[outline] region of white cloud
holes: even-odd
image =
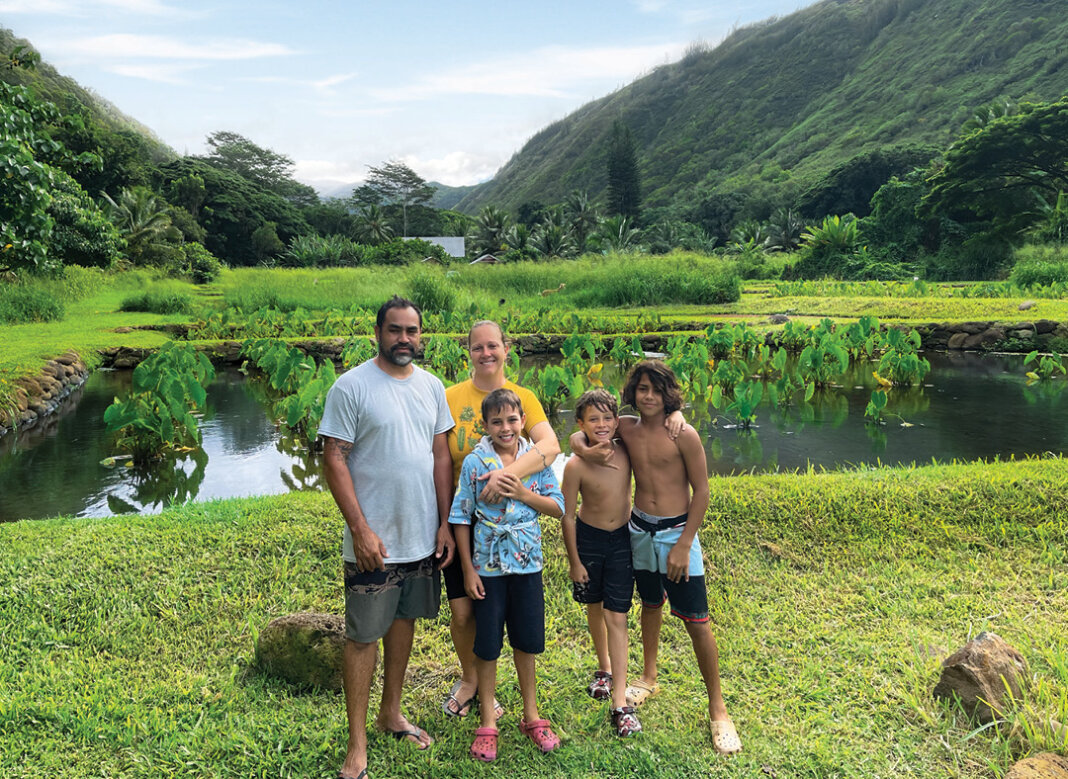
[[[318,80],[305,80],[286,77],[275,77],[271,76],[243,78],[239,80],[254,83],[279,84],[293,86],[303,89],[310,89],[322,95],[327,96],[334,94],[334,88],[357,77],[358,73],[335,74]]]
[[[406,164],[426,179],[453,186],[467,185],[488,179],[495,173],[503,162],[497,156],[461,151],[455,151],[437,159],[420,160],[410,156],[404,159]]]
[[[476,94],[510,96],[571,97],[570,92],[581,85],[608,81],[623,84],[650,68],[678,58],[685,51],[685,44],[672,43],[654,46],[610,47],[587,49],[571,49],[563,47],[546,47],[426,76],[407,86],[374,90],[372,94],[383,101],[413,101],[458,94]]]
[[[425,159],[417,155],[403,155],[395,158],[407,165],[426,180],[439,182],[451,186],[467,185],[486,180],[492,176],[503,162],[495,155],[462,151],[453,151],[439,157]],[[326,182],[336,183],[345,182],[357,185],[367,178],[367,164],[351,160],[346,161],[315,159],[296,160],[294,167],[294,177],[303,182],[320,184]]]
[[[131,58],[203,60],[239,60],[288,55],[296,53],[282,44],[268,43],[236,38],[211,39],[192,43],[162,36],[123,34],[114,34],[65,41],[57,44],[66,54],[76,54],[100,59]]]
[[[319,181],[357,182],[366,178],[367,172],[365,165],[354,161],[324,160],[296,160],[294,166],[294,177],[303,182]]]
[[[668,4],[667,0],[634,0],[634,5],[641,13],[657,13],[664,9]]]
[[[70,14],[75,10],[70,2],[63,0],[0,0],[0,13],[11,14]]]
[[[103,70],[124,76],[173,85],[187,85],[191,82],[181,77],[190,71],[200,69],[200,65],[178,64],[118,64],[104,66]]]
[[[116,9],[123,12],[148,16],[190,16],[189,12],[180,8],[168,5],[158,0],[96,0],[96,2],[85,2],[85,0],[0,0],[0,13],[61,15],[77,17],[87,17],[105,8]]]

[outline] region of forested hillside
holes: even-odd
[[[622,119],[637,141],[645,208],[674,206],[674,210],[725,209],[731,218],[765,218],[776,205],[803,205],[827,173],[857,157],[899,161],[881,179],[910,168],[935,149],[945,149],[972,112],[998,98],[1055,100],[1068,91],[1068,2],[1055,0],[826,0],[788,16],[741,29],[711,50],[695,48],[678,63],[665,66],[538,132],[491,180],[463,198],[457,208],[470,213],[489,203],[514,210],[526,202],[560,203],[575,188],[597,196],[606,188],[605,147],[613,121]],[[815,216],[834,211],[823,206],[808,209]],[[857,200],[866,206],[870,191]]]

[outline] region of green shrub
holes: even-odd
[[[221,261],[202,245],[198,243],[193,242],[182,245],[186,260],[185,273],[195,284],[207,284],[217,279],[223,267]]]
[[[9,324],[55,321],[61,320],[65,313],[64,306],[54,294],[35,284],[18,284],[0,290],[0,323]]]
[[[186,293],[173,288],[168,285],[157,285],[123,299],[119,310],[127,312],[146,312],[160,314],[191,313],[192,305],[192,298]]]
[[[457,292],[453,284],[445,274],[422,267],[416,267],[409,275],[407,280],[408,296],[421,309],[424,314],[439,314],[454,310],[457,302]]]
[[[340,235],[301,235],[294,238],[284,253],[277,257],[275,262],[278,266],[290,268],[333,267],[355,267],[366,263],[368,255],[373,253],[372,247],[362,245]]]
[[[1010,280],[1019,287],[1049,286],[1055,283],[1068,284],[1068,246],[1058,245],[1038,245],[1030,244],[1019,248],[1015,253],[1016,263],[1012,269]]]
[[[663,262],[645,262],[635,259],[628,263],[619,263],[587,280],[582,289],[570,298],[576,306],[601,306],[612,307],[674,304],[711,304],[737,301],[741,295],[741,284],[735,265],[721,261],[711,265],[702,264],[691,267],[677,266],[669,272]]]
[[[57,283],[62,287],[63,295],[69,300],[82,300],[104,289],[109,283],[109,278],[101,268],[91,267],[83,267],[76,265],[68,265],[63,270],[62,276]]]

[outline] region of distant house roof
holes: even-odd
[[[442,236],[438,237],[419,237],[419,239],[432,244],[441,246],[452,258],[461,258],[465,256],[465,239],[461,236],[457,237],[451,236]],[[403,240],[413,240],[411,236]]]
[[[499,262],[498,258],[491,254],[487,253],[482,255],[470,263],[468,264],[475,264],[479,263],[490,264],[495,264]]]
[[[423,259],[420,263],[427,263],[444,264],[440,258],[433,256],[428,256]]]

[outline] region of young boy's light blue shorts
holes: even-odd
[[[696,536],[690,548],[687,577],[675,583],[667,578],[667,559],[671,550],[680,538],[687,520],[687,514],[676,517],[661,517],[650,515],[634,507],[629,525],[636,588],[644,607],[659,608],[666,601],[670,603],[672,614],[688,622],[707,622],[709,618],[705,585],[703,557],[699,540]]]
[[[667,556],[682,535],[687,518],[687,514],[672,518],[653,516],[633,507],[632,516],[642,521],[642,527],[632,520],[629,525],[632,551],[633,568],[667,574]],[[703,576],[705,572],[702,552],[699,540],[696,535],[691,546],[687,573],[691,576]],[[647,526],[658,526],[650,532]]]

